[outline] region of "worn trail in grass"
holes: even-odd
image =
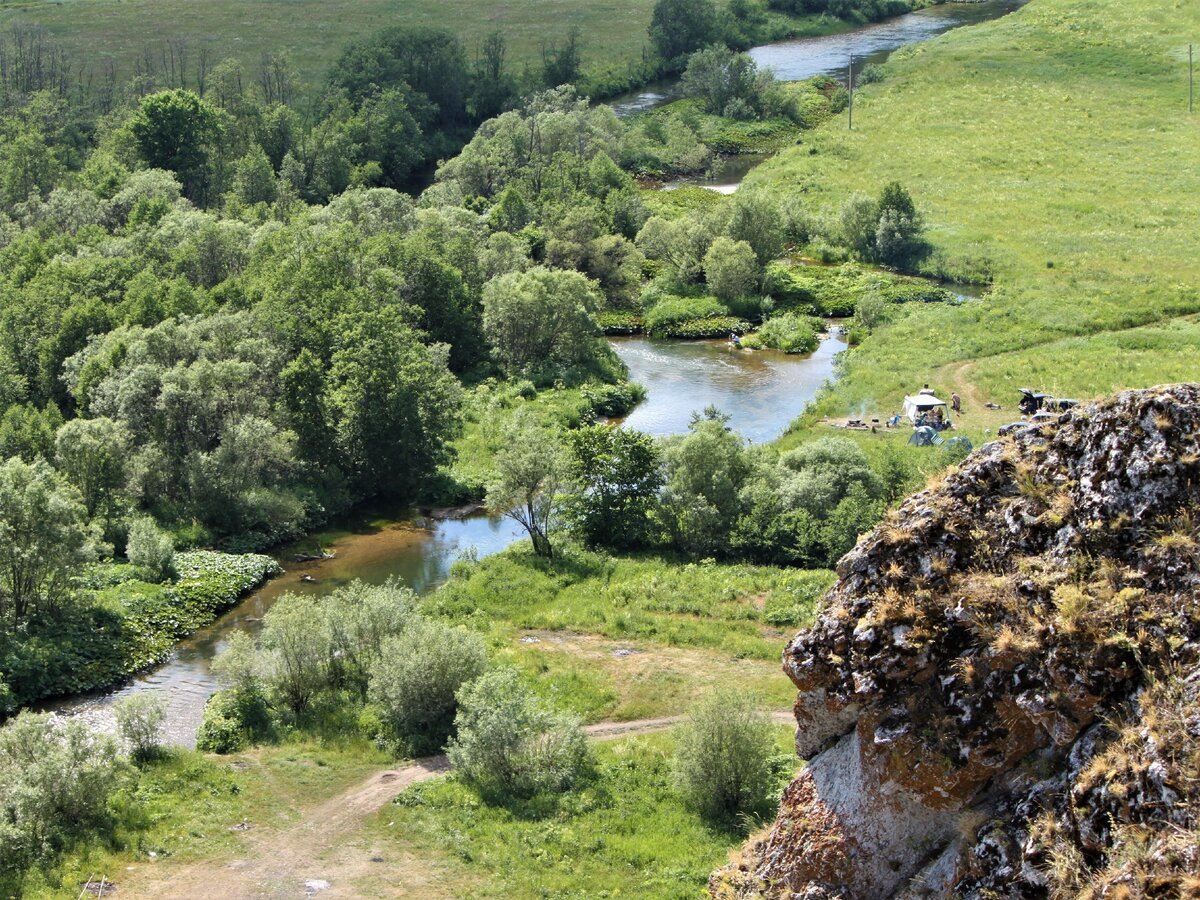
[[[175,865],[169,862],[144,864],[128,868],[120,885],[121,896],[132,898],[203,896],[215,900],[238,900],[250,897],[299,897],[319,891],[325,897],[379,896],[416,897],[456,896],[462,887],[461,874],[455,876],[455,891],[448,889],[443,864],[426,853],[416,854],[390,841],[385,852],[363,830],[366,820],[411,786],[449,773],[451,764],[443,754],[375,772],[332,797],[301,810],[298,820],[284,827],[259,827],[252,823],[214,823],[235,829],[243,838],[232,859]],[[667,729],[681,722],[682,716],[668,716],[634,721],[597,723],[584,728],[591,740],[602,741],[630,738]],[[771,715],[776,724],[792,724],[792,712],[780,711]]]

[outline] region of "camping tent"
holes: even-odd
[[[916,424],[922,415],[931,413],[936,409],[941,408],[944,414],[947,406],[946,402],[939,399],[931,392],[923,391],[914,396],[905,396],[903,413],[912,422]]]

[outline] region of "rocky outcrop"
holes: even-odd
[[[811,762],[785,792],[775,825],[748,846],[739,862],[713,874],[711,893],[723,898],[1109,896],[1106,885],[1123,885],[1121,896],[1197,896],[1200,890],[1194,802],[1200,763],[1200,385],[1177,385],[1125,393],[1106,403],[1070,411],[1050,425],[1027,428],[978,450],[939,483],[912,497],[844,558],[816,625],[796,637],[784,652],[784,668],[797,686],[797,751]]]

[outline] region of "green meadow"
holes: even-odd
[[[985,299],[956,306],[912,304],[892,311],[893,319],[847,356],[843,377],[808,416],[843,415],[863,407],[890,413],[904,395],[925,382],[965,397],[968,427],[1013,419],[1017,388],[1027,384],[1066,396],[1091,397],[1124,388],[1200,378],[1200,237],[1194,199],[1200,195],[1200,113],[1187,116],[1187,42],[1200,36],[1200,6],[1183,2],[1155,3],[1102,0],[1039,0],[1003,19],[955,32],[897,54],[886,67],[886,77],[856,95],[853,132],[842,114],[751,175],[750,182],[776,189],[801,189],[815,217],[836,218],[845,199],[857,190],[875,195],[885,183],[898,179],[910,189],[924,215],[934,252],[924,265],[930,274],[953,278],[989,276],[993,284]],[[970,418],[987,401],[1004,404],[1007,411]]]

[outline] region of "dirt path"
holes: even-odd
[[[377,773],[306,812],[301,821],[282,829],[247,830],[242,855],[220,867],[209,861],[175,867],[168,863],[151,863],[130,867],[118,889],[122,898],[180,898],[212,900],[242,900],[246,898],[289,898],[317,896],[324,899],[360,896],[353,885],[378,878],[379,888],[372,896],[431,898],[446,896],[436,863],[390,851],[386,858],[357,834],[365,818],[381,809],[411,785],[449,773],[451,764],[443,754]],[[606,722],[584,727],[592,740],[608,740],[655,732],[679,723],[682,715],[625,722]],[[775,712],[770,718],[779,724],[795,721],[791,712]]]

